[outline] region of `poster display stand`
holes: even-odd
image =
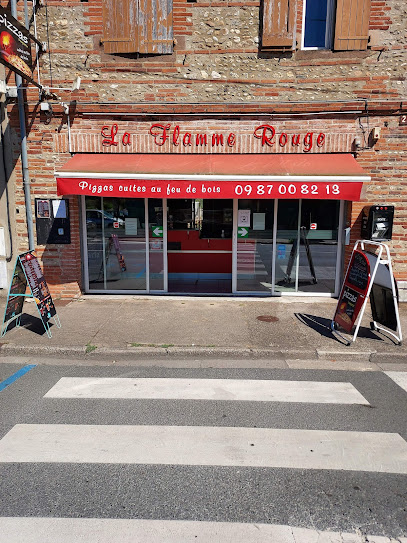
[[[306,228],[302,226],[300,229],[300,236],[305,248],[310,271],[314,284],[317,284],[317,279],[314,266],[310,247],[308,239],[306,235]],[[298,241],[296,238],[293,243],[288,262],[284,282],[289,284],[291,281],[291,276],[292,270],[294,263],[295,258],[297,254],[298,245]]]
[[[38,311],[46,333],[50,339],[52,336],[49,325],[49,321],[52,317],[56,326],[60,328],[61,324],[45,279],[38,261],[33,251],[29,251],[18,256],[16,262],[8,294],[1,332],[0,336],[2,337],[6,334],[8,327],[11,322],[16,321],[16,327],[20,326],[20,322],[25,298],[34,298]],[[27,286],[31,292],[27,293]]]
[[[396,283],[393,274],[389,247],[383,243],[366,240],[358,240],[355,244],[347,270],[339,298],[334,317],[331,323],[331,331],[337,334],[349,345],[356,340],[368,300],[370,299],[373,319],[370,326],[374,330],[382,330],[392,336],[401,346],[402,336],[398,306],[398,299]],[[351,334],[354,324],[356,324],[351,343],[336,330],[338,325]],[[378,253],[366,250],[368,246]]]

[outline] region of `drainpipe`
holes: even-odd
[[[33,223],[31,203],[31,187],[29,175],[27,147],[26,128],[25,117],[24,98],[22,84],[22,76],[15,74],[16,81],[19,118],[21,141],[21,154],[24,194],[25,198],[26,216],[29,251],[34,250],[35,247],[34,242]],[[11,0],[11,12],[13,17],[17,19],[17,4],[16,0]],[[27,26],[27,10],[25,10],[26,17],[26,28]]]

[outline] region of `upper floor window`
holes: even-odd
[[[105,53],[130,53],[153,54],[170,54],[173,50],[173,0],[103,0],[102,4],[103,22],[103,37],[102,41]]]
[[[306,49],[332,49],[336,51],[355,50],[366,50],[368,42],[371,0],[303,0],[303,29],[296,29],[297,10],[300,3],[296,0],[263,0],[262,27],[262,48],[277,51],[291,51],[299,47]],[[296,44],[296,37],[298,30],[302,30],[301,43]]]
[[[332,46],[335,0],[304,0],[303,15],[302,43],[301,49],[331,49]]]

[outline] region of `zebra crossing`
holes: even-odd
[[[254,427],[244,424],[231,426],[210,424],[180,424],[176,419],[170,424],[134,424],[130,417],[125,424],[56,424],[45,421],[15,424],[0,440],[0,467],[17,465],[31,473],[37,469],[56,474],[52,466],[68,474],[75,469],[88,471],[109,482],[100,470],[117,474],[116,468],[135,470],[144,482],[148,481],[148,475],[160,470],[152,486],[162,479],[171,485],[171,477],[176,478],[179,485],[198,486],[196,475],[220,485],[216,475],[226,473],[229,480],[242,478],[249,482],[252,470],[259,477],[293,476],[323,478],[325,474],[370,482],[377,476],[379,488],[387,476],[392,479],[407,476],[407,441],[396,432],[379,431],[269,427]],[[342,417],[349,410],[371,409],[370,401],[351,383],[346,381],[275,379],[163,377],[90,377],[63,376],[44,394],[41,403],[74,402],[77,410],[94,408],[101,402],[115,402],[116,409],[136,402],[138,406],[155,402],[171,405],[197,405],[217,411],[231,405],[239,406],[242,411],[256,405],[267,411],[277,408],[292,410],[294,414],[312,405],[314,410],[339,409]],[[196,516],[187,518],[181,508],[179,517],[173,516],[116,516],[60,515],[51,510],[45,515],[0,516],[0,541],[7,543],[71,543],[81,541],[89,543],[156,543],[160,542],[181,543],[187,542],[280,543],[388,543],[392,541],[407,542],[404,532],[395,539],[356,528],[342,532],[332,529],[319,529],[311,525],[255,521],[239,522],[238,515],[210,520]],[[406,394],[407,390],[406,372],[388,372],[387,376]],[[219,502],[218,491],[213,488],[213,502]],[[162,499],[158,493],[151,498],[151,504]],[[185,474],[192,475],[191,480],[182,481]],[[173,495],[179,488],[173,486]],[[131,497],[137,502],[138,494]]]

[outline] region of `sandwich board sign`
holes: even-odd
[[[333,320],[349,333],[351,331],[365,301],[371,278],[369,261],[366,255],[361,250],[354,250],[347,271],[339,300]]]
[[[25,298],[34,298],[42,322],[45,330],[50,339],[52,336],[49,325],[49,321],[52,317],[57,327],[60,328],[61,324],[45,279],[36,255],[31,251],[18,255],[11,281],[5,310],[1,332],[1,336],[4,336],[10,323],[16,319],[16,326],[19,326]]]
[[[366,240],[359,240],[355,244],[345,277],[336,309],[331,325],[332,332],[338,325],[350,334],[354,326],[356,325],[352,340],[354,342],[357,336],[368,300],[370,300],[373,320],[370,327],[374,330],[383,330],[396,339],[398,343],[402,344],[402,335],[398,307],[398,298],[396,284],[393,275],[389,247],[383,243]],[[372,246],[377,253],[366,250],[366,246]]]

